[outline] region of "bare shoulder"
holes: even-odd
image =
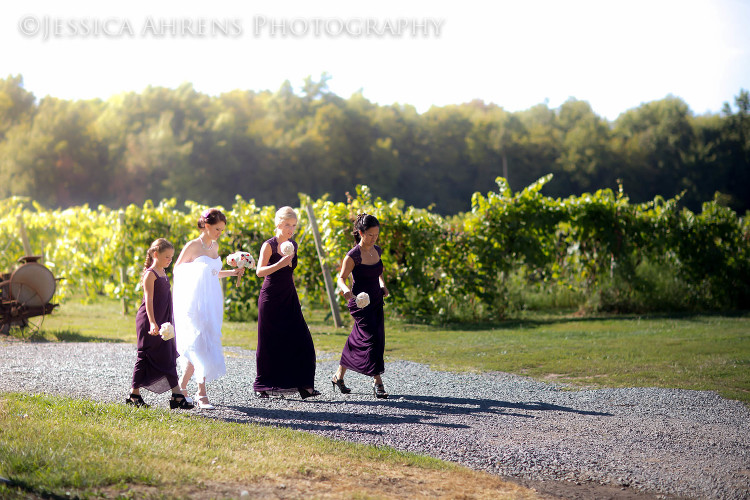
[[[199,248],[200,242],[196,239],[189,241],[183,248],[179,256],[175,265],[192,262],[196,256],[199,252]]]
[[[270,258],[272,251],[270,244],[268,242],[264,242],[261,246],[260,251],[260,255],[261,257]]]
[[[142,283],[144,287],[144,289],[147,285],[151,286],[154,282],[156,278],[154,273],[149,269],[147,269],[144,273],[144,275],[142,279]]]
[[[341,270],[341,275],[348,275],[353,269],[355,265],[355,263],[353,259],[350,255],[346,255],[343,260]]]

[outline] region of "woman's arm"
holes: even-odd
[[[290,264],[295,254],[283,256],[276,264],[268,265],[272,252],[270,245],[268,243],[264,243],[261,248],[256,269],[256,275],[259,277],[265,277]]]
[[[343,259],[341,270],[337,279],[337,281],[339,288],[342,292],[346,301],[350,300],[353,296],[351,289],[347,286],[346,281],[352,271],[354,267],[354,262],[352,258],[348,255]]]
[[[379,283],[380,287],[383,291],[384,296],[387,297],[389,294],[387,287],[385,285],[384,279],[382,273],[379,277]]]
[[[147,271],[143,280],[144,296],[144,300],[146,307],[146,311],[150,326],[149,335],[158,335],[160,327],[156,322],[154,312],[153,301],[155,276],[151,271]]]
[[[219,271],[218,276],[220,278],[224,278],[234,276],[241,276],[244,274],[245,270],[244,268],[234,268],[236,269],[224,270]]]

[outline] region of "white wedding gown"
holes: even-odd
[[[213,259],[207,256],[200,256],[193,261],[175,266],[173,295],[176,344],[183,373],[188,360],[195,366],[194,378],[198,381],[212,382],[227,373],[221,341],[221,331],[223,319],[223,294],[218,273],[222,266],[221,258]]]

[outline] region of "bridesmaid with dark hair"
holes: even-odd
[[[174,271],[175,289],[174,298],[176,341],[183,371],[179,385],[186,397],[189,380],[194,377],[199,389],[194,397],[200,409],[214,409],[207,396],[206,384],[224,375],[226,368],[221,340],[222,334],[224,300],[220,279],[244,274],[244,267],[224,271],[218,251],[218,240],[225,230],[227,221],[226,216],[216,207],[205,211],[198,220],[197,225],[200,235],[186,244],[176,262]]]
[[[366,214],[359,214],[354,224],[354,235],[357,245],[347,253],[343,261],[337,284],[347,300],[350,313],[354,320],[354,324],[343,350],[338,370],[331,380],[334,388],[338,387],[342,393],[347,394],[352,391],[344,383],[344,374],[349,369],[367,376],[373,377],[373,393],[376,398],[387,398],[388,394],[385,389],[380,375],[385,372],[384,359],[385,340],[383,298],[389,295],[383,279],[382,249],[375,244],[379,238],[380,226],[376,217]],[[362,291],[369,295],[369,304],[359,308],[356,298]],[[352,287],[348,287],[346,282],[351,273]]]
[[[297,243],[292,239],[297,225],[297,214],[291,207],[285,206],[278,210],[275,217],[276,235],[262,244],[256,270],[257,276],[264,278],[258,301],[258,337],[256,355],[256,378],[253,387],[259,397],[264,398],[273,393],[298,392],[303,400],[321,394],[313,388],[316,366],[316,355],[311,334],[302,314],[301,306],[293,280],[293,272],[297,265]]]

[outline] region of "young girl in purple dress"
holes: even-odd
[[[131,394],[126,400],[127,404],[138,406],[147,406],[140,394],[140,389],[147,389],[156,393],[163,393],[171,389],[170,408],[190,409],[194,407],[180,391],[176,367],[177,353],[174,336],[166,341],[160,335],[160,327],[168,322],[173,324],[172,299],[169,280],[165,272],[174,257],[174,247],[168,240],[160,238],[153,242],[147,252],[142,279],[143,299],[136,316],[137,344],[137,358],[133,372]]]
[[[354,224],[354,235],[357,245],[348,252],[343,261],[337,284],[348,302],[349,311],[355,322],[343,350],[338,370],[331,380],[334,388],[338,387],[342,393],[347,394],[352,391],[344,383],[344,375],[348,368],[361,374],[373,377],[373,395],[378,398],[387,398],[388,394],[385,390],[381,375],[385,371],[384,360],[385,338],[383,300],[389,294],[383,279],[382,249],[376,245],[380,230],[379,222],[375,216],[360,213]],[[357,305],[356,296],[363,292],[369,295],[369,304],[361,308]],[[351,289],[346,283],[350,273],[352,278]]]

